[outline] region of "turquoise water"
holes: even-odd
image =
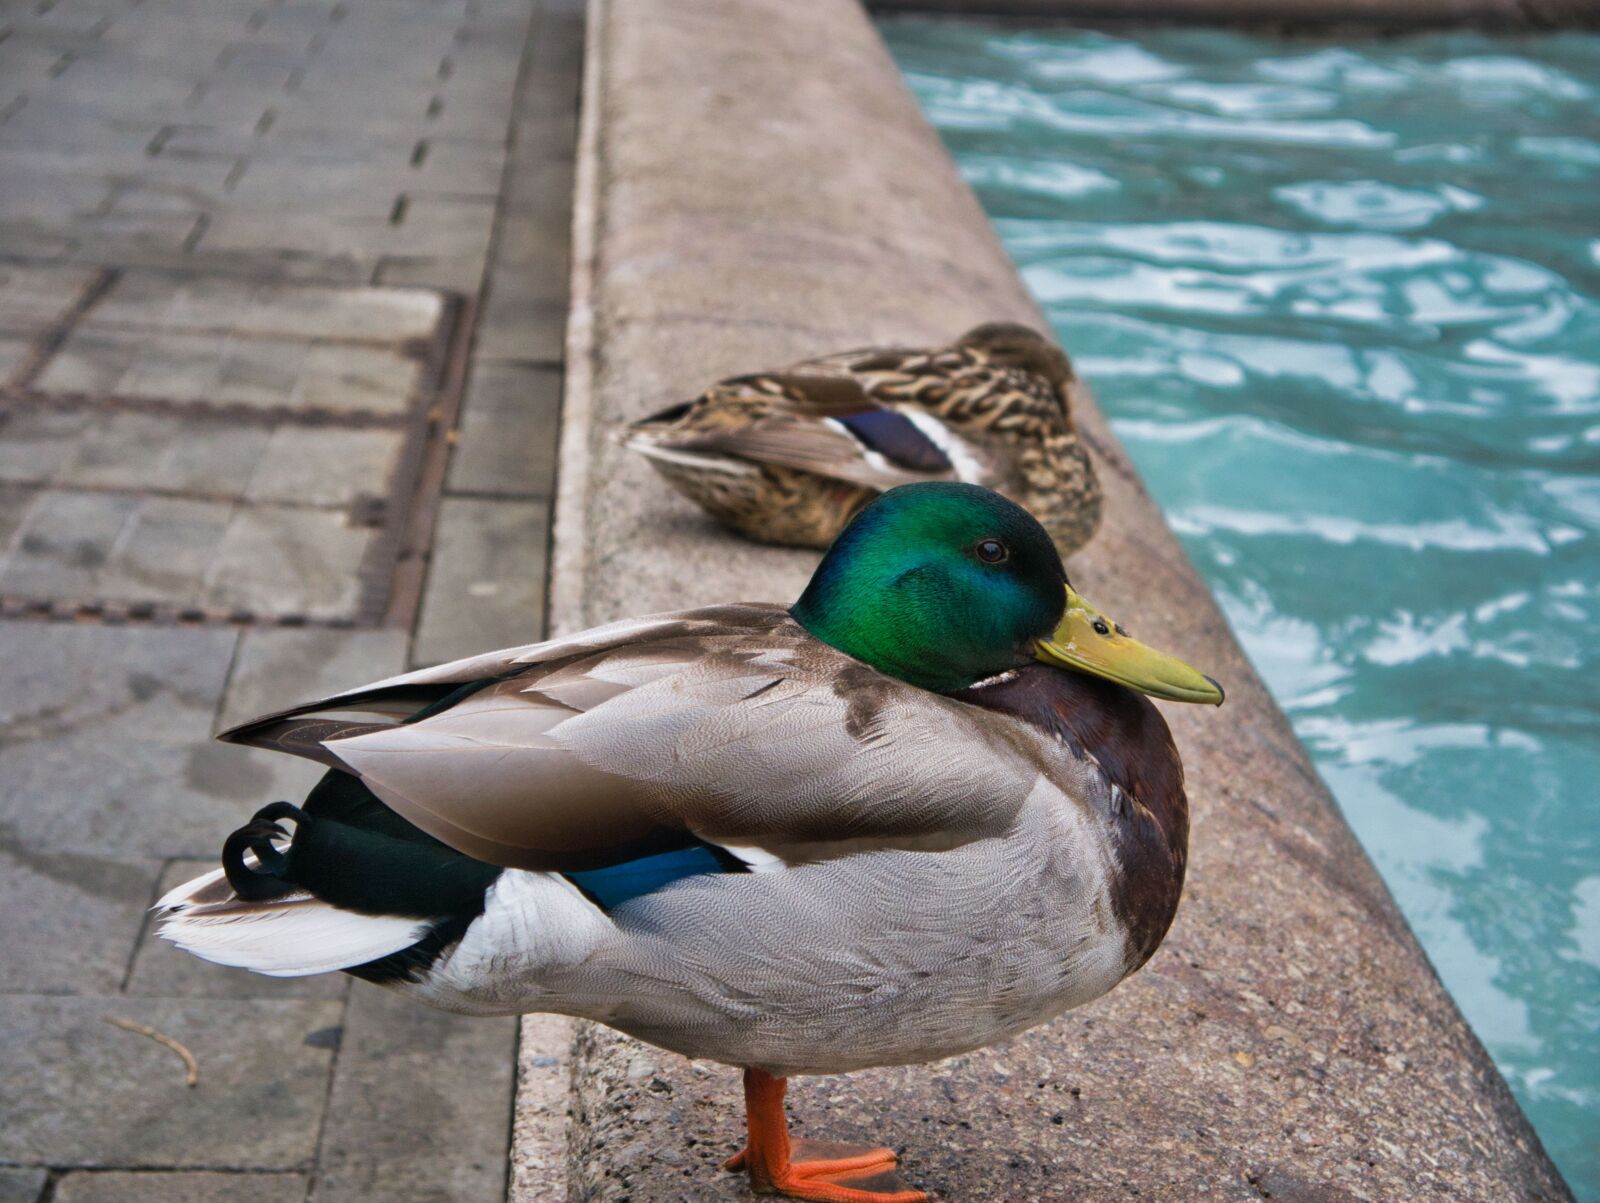
[[[1581,1200],[1600,1201],[1600,466],[1600,36],[1435,34],[1339,43],[1211,31],[1017,31],[916,19],[885,23],[890,46],[1186,546],[1315,759],[1461,1007],[1498,1062]]]

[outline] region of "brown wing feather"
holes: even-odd
[[[839,371],[814,371],[797,368],[735,379],[725,383],[741,382],[760,389],[767,395],[776,397],[784,410],[799,416],[823,417],[854,413],[878,407],[857,378],[847,373]]]
[[[614,861],[671,831],[761,847],[790,860],[814,859],[866,847],[948,848],[1006,831],[1040,774],[1036,751],[1014,723],[884,677],[811,638],[778,608],[747,607],[760,621],[738,625],[698,622],[693,611],[640,636],[576,656],[544,658],[414,723],[366,725],[348,737],[327,738],[324,749],[409,821],[469,854],[503,865],[539,869],[579,868]]]
[[[729,456],[746,461],[798,470],[880,491],[905,483],[952,478],[950,471],[928,472],[906,468],[869,453],[859,440],[827,419],[884,408],[866,392],[859,380],[842,369],[808,368],[804,364],[795,369],[736,377],[719,382],[686,407],[676,407],[635,424],[632,431],[650,441],[685,452]]]
[[[637,642],[707,634],[737,629],[753,633],[767,630],[788,619],[782,607],[756,603],[705,607],[691,611],[667,612],[604,624],[566,637],[487,653],[417,670],[273,712],[219,733],[218,740],[250,746],[277,747],[268,742],[273,725],[284,719],[330,711],[361,711],[409,715],[465,686],[509,675],[527,666],[562,661]]]
[[[739,428],[682,440],[678,445],[685,450],[728,454],[759,463],[775,464],[881,490],[908,483],[951,478],[951,472],[927,473],[896,467],[880,457],[867,458],[863,445],[846,433],[818,420],[776,414]]]

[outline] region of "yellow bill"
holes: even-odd
[[[1174,701],[1220,705],[1226,697],[1220,684],[1189,665],[1132,639],[1115,623],[1068,585],[1066,589],[1067,608],[1052,637],[1036,644],[1037,659],[1105,678],[1151,696]]]

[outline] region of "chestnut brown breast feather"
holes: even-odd
[[[1100,678],[1035,664],[1022,669],[1004,679],[953,695],[961,700],[1015,716],[1063,740],[1075,755],[1090,757],[1127,800],[1112,816],[1120,871],[1112,880],[1112,904],[1129,937],[1129,973],[1144,963],[1156,951],[1175,915],[1185,875],[1189,821],[1181,761],[1165,720],[1147,697]]]

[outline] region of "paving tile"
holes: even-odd
[[[282,98],[281,88],[272,84],[246,77],[247,71],[235,76],[226,68],[223,74],[206,81],[203,92],[197,101],[188,107],[188,116],[199,126],[217,132],[229,132],[249,138],[253,149],[264,115]],[[164,157],[170,142],[162,144],[161,153]],[[292,74],[292,70],[283,70],[282,75]],[[247,73],[253,73],[256,68],[249,68]]]
[[[39,494],[13,540],[11,552],[0,564],[0,593],[39,598],[93,598],[100,568],[109,560],[115,543],[139,506],[137,499],[122,496],[49,490]]]
[[[0,333],[0,381],[14,380],[24,367],[33,348],[32,340],[23,336]]]
[[[265,425],[218,418],[83,409],[53,411],[40,406],[14,425],[24,439],[36,427],[64,431],[77,426],[80,432],[70,458],[47,477],[63,484],[129,489],[157,486],[176,491],[191,491],[236,497],[267,449],[272,432]],[[0,437],[9,442],[15,437],[12,425],[0,426]],[[0,449],[0,472],[4,471],[5,450]]]
[[[498,297],[492,292],[479,320],[474,357],[481,361],[530,361],[546,363],[562,363],[565,352],[567,305],[566,300],[528,301],[503,290]]]
[[[487,253],[495,215],[495,198],[423,196],[412,197],[401,222],[395,228],[392,250],[411,255],[440,257],[483,258]]]
[[[42,1198],[48,1172],[42,1168],[17,1168],[0,1168],[0,1203],[35,1203]]]
[[[108,202],[107,215],[113,219],[131,221],[148,217],[165,216],[186,218],[188,223],[181,228],[186,232],[192,229],[194,220],[220,203],[221,190],[208,195],[191,184],[155,179],[147,182],[118,183],[115,187]],[[104,232],[98,223],[85,223],[91,225],[97,234]]]
[[[577,114],[568,108],[556,113],[532,113],[519,116],[515,124],[517,155],[519,162],[530,165],[548,161],[562,163],[571,160],[576,142],[577,130]]]
[[[539,346],[546,317],[553,319],[549,325],[564,336],[566,308],[566,262],[563,256],[559,269],[549,265],[541,267],[510,261],[496,264],[491,271],[488,299],[484,307],[484,325],[493,337],[491,348],[498,350],[501,342],[530,347]],[[544,358],[525,353],[524,358]]]
[[[4,1032],[9,1087],[0,1097],[0,1158],[15,1162],[94,1167],[164,1167],[298,1169],[314,1155],[334,1043],[325,1033],[341,1024],[343,1006],[336,1002],[301,1000],[174,1000],[125,997],[0,995],[0,1032]],[[104,1022],[107,1014],[152,1027],[185,1045],[199,1062],[198,1086],[187,1088],[181,1060],[161,1043]]]
[[[62,1176],[53,1195],[53,1203],[303,1203],[308,1187],[306,1175],[287,1173],[223,1173],[203,1171],[169,1172],[75,1171]]]
[[[504,59],[488,70],[483,64],[474,64],[470,70],[455,72],[437,93],[440,107],[430,117],[429,128],[472,136],[480,132],[491,115],[506,119],[513,113],[511,90],[517,67],[513,60]]]
[[[130,251],[151,248],[175,252],[185,251],[192,238],[201,230],[202,210],[192,209],[187,211],[145,212],[110,211],[75,217],[73,228],[74,236],[81,242],[92,242],[111,248],[127,247]]]
[[[346,631],[319,629],[261,628],[244,632],[219,714],[219,730],[286,707],[404,672],[407,635],[400,630]]]
[[[119,171],[112,177],[119,195],[123,192],[167,192],[189,198],[191,208],[209,209],[213,200],[223,194],[236,170],[236,164],[223,160],[209,161],[197,158],[180,158],[163,153],[151,155],[147,146],[142,161],[125,171]],[[168,129],[180,129],[184,127],[175,126]]]
[[[164,163],[181,162],[219,164],[232,171],[236,163],[252,154],[259,142],[254,128],[244,129],[237,126],[218,128],[209,125],[179,126],[164,132],[159,155],[155,160]]]
[[[250,163],[240,182],[240,188],[255,175],[279,186],[292,182],[296,174],[303,171],[351,169],[370,166],[384,173],[404,174],[410,168],[415,146],[375,145],[347,135],[334,123],[315,134],[288,136],[274,126],[269,137],[261,139],[251,154]]]
[[[425,152],[422,162],[411,170],[413,184],[410,190],[419,192],[434,191],[498,195],[506,158],[504,146],[469,140],[430,136],[426,141]]]
[[[508,181],[507,199],[509,206],[506,225],[510,228],[526,225],[549,228],[564,241],[570,225],[570,212],[575,180],[575,165],[569,156],[555,155],[543,158],[523,153],[520,144]]]
[[[307,407],[343,411],[363,410],[392,412],[402,410],[411,402],[419,381],[420,367],[416,360],[383,348],[337,345],[317,345],[307,351],[302,375],[296,386],[294,403]]]
[[[272,58],[249,52],[258,48],[244,47],[241,52],[230,56],[223,70],[226,79],[237,84],[257,87],[279,93],[291,89],[304,68],[305,58],[302,48],[272,48],[279,52]]]
[[[203,246],[194,252],[170,252],[150,247],[121,249],[98,243],[75,243],[52,255],[55,259],[68,262],[97,262],[114,253],[127,265],[158,270],[214,271],[219,273],[246,274],[265,280],[328,283],[342,281],[357,285],[372,282],[379,256],[375,253],[360,255],[350,253],[347,248],[322,256],[303,255],[291,249],[247,248],[207,251]],[[0,221],[0,241],[5,237],[4,224]]]
[[[338,512],[260,508],[234,510],[199,596],[203,606],[320,618],[355,616],[361,598],[360,570],[377,534],[374,530],[352,526],[345,514]]]
[[[326,974],[297,978],[277,978],[214,964],[191,955],[157,936],[154,923],[148,925],[140,938],[127,985],[128,995],[173,998],[293,998],[344,999],[351,979],[342,974]],[[217,858],[176,859],[162,873],[157,896],[218,867]]]
[[[70,852],[115,857],[214,856],[226,835],[268,799],[277,783],[262,754],[207,743],[238,635],[231,630],[0,622],[0,818],[11,840],[36,852]]]
[[[467,390],[458,437],[448,469],[447,488],[455,491],[550,498],[553,490],[560,417],[562,375],[559,369],[519,364],[482,363],[475,368]]]
[[[440,297],[424,290],[383,288],[330,288],[215,276],[181,275],[151,272],[127,272],[87,314],[86,325],[115,324],[145,329],[184,330],[216,330],[306,340],[371,339],[398,342],[430,335],[442,311]]]
[[[112,993],[119,989],[153,894],[160,861],[31,852],[0,835],[0,913],[26,919],[0,924],[0,962],[6,966],[4,991],[33,993]]]
[[[347,114],[341,113],[341,124],[337,132],[343,137],[355,136],[370,144],[392,143],[400,147],[415,141],[420,129],[427,128],[425,123],[428,98],[425,94],[404,97],[390,113],[361,112],[353,109]],[[273,129],[273,133],[288,137],[314,138],[325,136],[330,127],[328,106],[314,96],[306,96],[303,84],[300,100],[285,106]]]
[[[42,390],[263,406],[399,413],[409,405],[420,372],[417,362],[394,349],[357,345],[317,344],[273,339],[236,339],[207,334],[153,334],[141,331],[82,327],[72,333],[41,374],[36,386]]]
[[[147,116],[123,117],[52,103],[48,99],[33,97],[27,106],[9,120],[4,127],[4,137],[8,142],[34,146],[47,146],[57,153],[69,152],[89,158],[104,155],[118,156],[140,152],[160,131],[164,123],[160,118]]]
[[[226,835],[271,801],[303,799],[326,771],[321,765],[287,754],[203,741],[190,748],[186,769],[196,788],[211,791],[213,819],[204,833],[184,831],[182,843],[170,845],[176,853],[216,864]]]
[[[535,641],[544,630],[545,584],[549,508],[543,501],[490,500],[446,497],[441,504],[413,656],[417,664],[437,663],[496,648]]]
[[[38,388],[54,392],[156,396],[189,401],[218,399],[223,372],[233,354],[227,341],[206,337],[91,331],[81,327],[74,331],[51,359],[37,381]],[[291,392],[297,372],[278,361],[243,398],[238,387],[229,399],[274,405]],[[259,345],[245,350],[260,350]]]
[[[379,129],[367,124],[349,124],[343,108],[333,128],[326,113],[296,121],[284,116],[272,128],[272,139],[291,143],[300,157],[322,159],[316,166],[301,164],[309,186],[301,184],[296,171],[269,170],[253,162],[231,203],[217,211],[197,247],[200,253],[272,250],[315,257],[380,255],[435,263],[433,272],[390,273],[385,279],[395,285],[415,283],[474,292],[485,259],[496,208],[495,191],[483,180],[486,173],[464,174],[447,186],[435,172],[411,170],[409,163],[418,143],[444,132],[412,121]],[[351,165],[342,152],[322,146],[332,127],[340,143],[355,138],[369,155],[375,146],[383,152],[374,163]],[[505,127],[501,120],[487,145],[499,147]]]
[[[583,13],[557,15],[547,10],[541,24],[540,35],[534,48],[532,65],[539,85],[526,90],[519,107],[521,116],[576,114],[583,67],[584,17]]]
[[[396,198],[417,175],[410,162],[413,147],[394,146],[382,154],[357,157],[324,158],[315,154],[269,162],[255,154],[236,185],[227,208],[248,211],[284,204],[313,206],[324,214],[338,213],[386,223]]]
[[[64,99],[76,106],[90,108],[124,120],[162,115],[178,110],[193,90],[195,81],[193,72],[176,72],[163,69],[164,64],[149,63],[129,56],[81,54],[75,56],[68,69],[72,75],[65,87]]]
[[[569,289],[570,244],[569,227],[565,212],[540,214],[531,210],[520,210],[504,223],[496,253],[491,291],[510,289],[530,298],[544,300],[565,300]]]
[[[204,581],[235,512],[229,503],[162,497],[132,497],[114,494],[51,489],[41,492],[21,526],[10,556],[0,563],[0,592],[31,598],[196,604],[204,597]]]
[[[317,262],[327,259],[372,259],[384,254],[393,241],[393,228],[384,217],[364,214],[359,216],[275,207],[246,207],[237,204],[218,212],[195,247],[200,255],[234,252],[270,252],[287,257],[301,257]]]
[[[72,191],[57,194],[57,205],[61,206],[80,196],[106,196],[109,178],[137,171],[144,156],[143,147],[133,144],[117,149],[104,148],[94,156],[95,172],[85,172],[83,155],[63,147],[23,144],[4,138],[9,127],[0,126],[0,209],[27,211],[49,201],[51,189],[66,188]],[[57,208],[55,218],[70,223],[78,210]],[[39,249],[31,247],[31,257],[38,258]],[[48,210],[40,210],[42,216],[49,216]]]
[[[347,505],[360,496],[386,496],[402,450],[404,436],[400,431],[379,429],[351,430],[283,426],[273,431],[244,494],[254,502],[280,501],[311,505]]]
[[[440,1203],[501,1198],[504,1191],[515,1066],[516,1019],[508,1017],[485,1019],[451,1015],[425,1008],[404,997],[358,981],[350,997],[343,1042],[330,1096],[316,1195],[319,1203]]]
[[[362,595],[361,573],[379,532],[352,524],[345,511],[279,507],[240,508],[227,500],[89,492],[48,487],[15,519],[18,528],[0,555],[0,593],[45,600],[147,603],[322,618],[356,618]],[[288,468],[278,478],[287,494]]]
[[[93,416],[88,410],[39,406],[0,411],[0,481],[15,483],[44,483],[54,480],[65,466],[78,454],[80,440],[93,421]]]
[[[68,225],[59,221],[59,216],[41,218],[9,212],[5,200],[6,182],[0,174],[0,254],[13,253],[26,253],[32,256],[59,261],[90,262],[90,260],[74,260],[73,256],[79,246]]]
[[[155,496],[141,498],[105,563],[94,572],[89,597],[180,605],[192,604],[201,598],[203,582],[234,516],[234,507],[229,503]]]
[[[61,317],[88,286],[96,273],[84,268],[26,265],[0,263],[0,328],[8,332],[36,334]]]
[[[308,4],[283,4],[266,11],[265,18],[255,32],[255,37],[276,36],[288,32],[299,34],[316,32],[330,26],[337,5],[331,0],[324,3]]]
[[[4,560],[32,502],[32,493],[0,487],[0,564]]]
[[[387,255],[381,261],[376,277],[380,282],[401,285],[420,285],[470,294],[476,291],[485,271],[486,247],[468,254],[431,256]]]
[[[50,72],[60,64],[61,52],[46,45],[31,43],[21,36],[11,36],[0,47],[0,79],[5,82],[0,94],[8,103],[17,95],[26,100],[29,94],[24,88],[32,88],[44,84],[50,77]]]

